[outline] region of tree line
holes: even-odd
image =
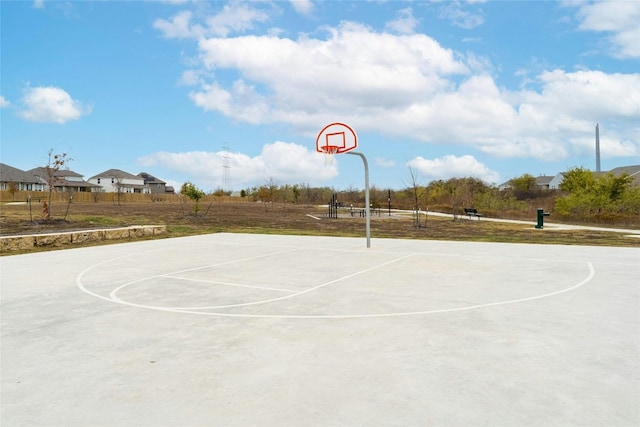
[[[488,184],[477,178],[469,177],[432,181],[422,186],[415,171],[411,169],[409,185],[401,190],[387,189],[373,185],[370,189],[370,202],[373,208],[390,208],[419,211],[435,211],[462,215],[464,207],[476,207],[484,216],[507,218],[532,218],[538,207],[550,212],[556,219],[583,222],[636,225],[640,223],[640,187],[632,185],[632,177],[626,174],[615,176],[611,173],[599,174],[580,167],[566,172],[559,189],[543,189],[538,187],[534,176],[526,174],[511,180],[509,188],[503,189]],[[269,204],[277,203],[316,204],[327,204],[335,193],[341,206],[364,208],[364,190],[353,188],[339,190],[329,187],[313,187],[308,184],[279,184],[271,179],[264,184],[245,189],[240,192],[242,199]],[[195,193],[201,196],[205,194],[187,182],[180,193],[187,195]],[[210,194],[217,196],[229,195],[219,189]]]

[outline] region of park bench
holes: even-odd
[[[468,219],[472,219],[472,217],[477,217],[478,219],[479,220],[482,215],[478,213],[478,211],[474,208],[464,208],[464,210],[465,214],[470,218]]]

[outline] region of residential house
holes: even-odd
[[[566,172],[559,172],[553,177],[549,183],[549,189],[551,189],[556,190],[560,188],[560,185],[564,179],[565,173]]]
[[[616,177],[618,177],[625,173],[632,178],[631,185],[633,186],[640,187],[640,165],[634,165],[630,166],[617,167],[609,171],[599,172],[592,172],[598,175],[603,175],[611,173]],[[549,189],[559,189],[560,185],[564,178],[566,172],[561,172],[554,176],[549,185]]]
[[[631,166],[626,166],[615,168],[610,171],[613,175],[617,177],[625,173],[632,178],[631,185],[640,187],[640,165],[633,165]]]
[[[68,169],[58,169],[60,170],[49,169],[49,171],[44,167],[38,167],[27,171],[39,178],[44,183],[46,191],[48,190],[49,182],[52,179],[55,191],[64,192],[86,192],[99,191],[99,187],[84,180],[83,175]],[[49,172],[53,172],[53,177],[49,176]]]
[[[118,169],[110,169],[92,177],[87,180],[91,183],[101,187],[101,191],[112,193],[142,193],[146,194],[150,193],[150,189],[146,187],[144,177],[134,175]]]
[[[45,191],[45,183],[33,174],[16,168],[2,163],[0,163],[0,190],[31,191]]]
[[[551,176],[547,176],[541,175],[535,178],[535,189],[540,190],[547,190],[551,188],[551,183],[555,177]],[[498,190],[506,190],[512,188],[511,180],[510,180],[498,185]]]
[[[535,185],[536,189],[545,190],[551,189],[550,188],[550,183],[554,177],[552,176],[546,176],[542,175],[537,177],[536,178]]]
[[[166,186],[166,182],[163,181],[145,172],[142,172],[137,175],[144,179],[144,184],[151,194],[160,194],[173,193],[173,187],[169,186]]]

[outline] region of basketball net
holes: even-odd
[[[329,166],[333,164],[335,156],[335,155],[338,151],[339,147],[337,146],[331,146],[327,145],[322,147],[322,151],[325,156],[325,166]]]

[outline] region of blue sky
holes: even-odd
[[[640,1],[591,2],[377,1],[293,1],[227,2],[155,1],[72,2],[46,1],[1,1],[0,159],[3,163],[26,170],[46,164],[49,148],[74,158],[68,167],[88,178],[113,167],[135,174],[145,171],[178,187],[187,180],[208,192],[225,186],[223,171],[227,170],[231,189],[238,190],[268,183],[363,188],[363,163],[355,156],[338,156],[329,167],[315,151],[315,136],[330,122],[348,123],[358,134],[358,150],[367,156],[373,186],[398,189],[410,186],[410,167],[421,183],[453,177],[473,176],[495,184],[526,173],[552,175],[573,167],[595,168],[595,124],[599,123],[602,170],[640,163]]]

